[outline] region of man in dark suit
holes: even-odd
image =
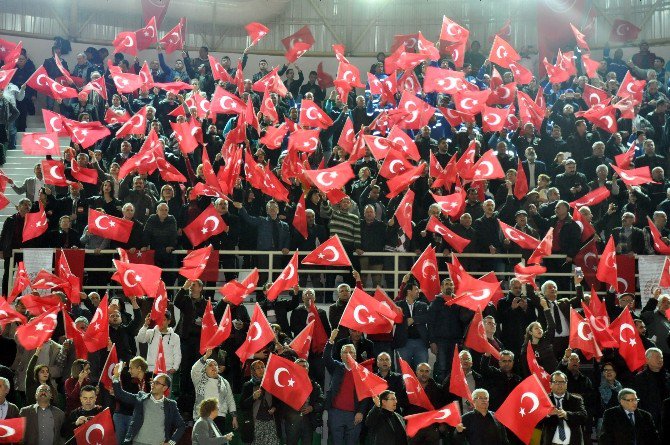
[[[632,212],[625,212],[622,216],[622,226],[614,228],[612,231],[617,254],[626,254],[631,253],[640,254],[644,254],[645,243],[643,231],[641,229],[634,226],[635,216]]]
[[[6,400],[6,398],[10,391],[11,387],[10,381],[4,377],[0,377],[0,420],[16,418],[19,417],[19,411],[18,407],[14,404]]]
[[[395,392],[397,400],[397,410],[400,414],[404,414],[409,402],[402,374],[391,371],[392,363],[391,357],[387,352],[382,352],[376,357],[377,375],[384,379],[388,384],[388,389]]]
[[[651,139],[646,139],[643,145],[644,155],[637,158],[634,162],[636,168],[647,166],[652,170],[656,167],[661,167],[665,169],[667,166],[666,162],[666,158],[655,153],[655,142]]]
[[[418,300],[420,291],[417,281],[412,280],[407,283],[405,288],[406,292],[405,299],[397,303],[398,307],[403,311],[403,322],[396,325],[394,336],[394,346],[402,358],[408,362],[410,366],[414,369],[421,363],[428,362],[428,305],[423,301]]]
[[[52,394],[50,385],[43,384],[38,387],[35,395],[37,403],[21,408],[19,415],[26,418],[26,425],[23,444],[28,445],[38,445],[42,443],[51,443],[55,445],[59,445],[63,443],[60,433],[65,419],[65,415],[63,411],[56,407],[51,405]],[[52,424],[52,428],[45,428],[43,424],[45,422]]]
[[[582,429],[586,423],[587,419],[587,414],[583,399],[579,396],[567,392],[567,377],[562,371],[555,371],[551,377],[551,392],[549,396],[555,407],[541,423],[542,428],[541,445],[547,445],[558,444],[583,445],[584,441]]]
[[[659,436],[655,425],[651,415],[647,412],[638,408],[638,404],[639,400],[635,391],[629,388],[624,388],[618,392],[618,399],[621,406],[610,408],[604,412],[602,428],[599,438],[600,445],[659,445]]]
[[[525,151],[526,160],[522,162],[522,166],[525,173],[530,191],[537,186],[538,178],[540,174],[547,174],[547,169],[546,164],[542,161],[537,160],[537,155],[535,149],[532,147],[528,147]]]
[[[580,167],[580,169],[585,175],[588,181],[594,181],[597,177],[596,170],[598,166],[603,165],[609,166],[613,161],[605,156],[605,143],[598,141],[592,145],[592,155],[584,159],[583,163]]]

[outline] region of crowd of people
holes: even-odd
[[[78,55],[70,73],[87,83],[103,78],[109,100],[94,90],[81,89],[75,99],[46,98],[46,108],[74,121],[103,123],[111,132],[87,148],[75,141],[60,159],[69,186],[54,185],[39,162],[22,185],[13,181],[11,170],[4,180],[21,198],[3,226],[0,241],[5,262],[2,295],[8,295],[10,262],[15,249],[38,247],[95,250],[87,255],[82,285],[97,291],[81,292],[81,304],[74,304],[58,291],[77,330],[86,331],[110,282],[111,273],[88,268],[112,268],[111,256],[99,251],[120,247],[132,253],[153,251],[155,266],[175,269],[181,261],[172,251],[209,246],[225,251],[218,260],[226,281],[237,278],[236,270],[259,268],[262,276],[255,297],[275,332],[275,340],[242,363],[235,353],[250,332],[249,308],[204,289],[208,283],[163,272],[165,285],[181,287],[170,296],[163,323],[156,324],[149,318],[153,300],[110,291],[109,346],[79,359],[60,314],[52,338],[35,350],[26,350],[14,339],[19,322],[3,323],[0,357],[0,419],[26,417],[25,444],[57,444],[71,439],[74,430],[107,408],[111,410],[117,442],[145,445],[187,443],[186,427],[192,430],[192,444],[222,444],[235,439],[247,444],[311,443],[327,412],[328,437],[335,445],[356,444],[519,443],[493,414],[531,370],[525,356],[530,343],[537,361],[550,376],[552,412],[537,426],[541,444],[656,444],[670,437],[670,375],[663,363],[670,353],[670,296],[657,291],[643,308],[635,294],[607,292],[605,302],[610,321],[629,308],[646,351],[646,365],[633,373],[616,349],[606,349],[598,362],[569,347],[571,311],[592,299],[573,261],[589,241],[601,252],[612,235],[618,255],[652,254],[661,251],[647,221],[650,217],[663,242],[670,245],[668,169],[668,86],[663,59],[650,52],[647,43],[626,63],[620,49],[606,53],[594,76],[587,77],[580,61],[570,79],[556,84],[539,75],[523,86],[511,71],[490,62],[473,40],[460,68],[449,55],[419,63],[410,73],[422,84],[429,66],[461,72],[470,89],[489,90],[493,84],[513,86],[547,104],[540,125],[517,121],[497,132],[484,131],[481,115],[454,125],[447,111],[455,109],[452,94],[413,92],[433,109],[424,125],[404,132],[407,169],[427,165],[408,187],[414,193],[410,235],[401,225],[397,211],[404,192],[388,198],[393,175],[382,174],[387,164],[366,144],[353,151],[342,142],[348,127],[356,134],[387,137],[391,111],[404,93],[399,87],[392,98],[354,87],[344,98],[336,88],[328,92],[315,70],[305,76],[296,62],[279,68],[286,94],[258,92],[254,85],[272,72],[264,59],[250,77],[245,51],[237,68],[226,55],[218,62],[232,79],[242,76],[242,84],[217,80],[205,46],[193,60],[187,52],[170,67],[160,46],[148,66],[154,82],[186,82],[192,89],[173,92],[154,87],[119,94],[108,65],[108,51],[91,48]],[[511,274],[515,261],[489,255],[509,253],[528,259],[533,250],[523,249],[501,232],[501,222],[540,240],[553,229],[551,253],[565,257],[543,260],[549,273],[564,273],[552,281],[539,276],[540,290],[515,277],[504,281],[505,296],[482,310],[484,333],[501,358],[462,348],[474,311],[450,303],[455,297],[454,277],[442,276],[439,295],[427,297],[410,271],[413,257],[401,256],[398,271],[386,252],[421,254],[429,245],[446,261],[452,252],[488,254],[483,259],[461,258],[466,271]],[[353,273],[340,274],[300,273],[299,284],[276,302],[267,298],[267,252],[274,252],[286,266],[292,251],[309,252],[337,234],[352,263]],[[404,316],[390,333],[369,335],[338,325],[354,288],[392,287],[393,271],[402,280],[392,296]],[[26,130],[26,117],[35,113],[36,92],[25,84],[37,68],[24,47],[12,79],[0,96],[3,151],[17,149],[16,133]],[[589,109],[588,87],[600,88],[614,97],[627,74],[647,82],[632,115],[618,117],[618,132],[609,132],[576,115]],[[298,411],[260,387],[270,353],[291,359],[308,371],[314,390]],[[428,399],[436,409],[456,400],[463,418],[457,425],[433,424],[407,438],[403,416],[427,411],[411,403],[395,357],[408,361]],[[297,155],[286,133],[275,147],[263,137],[282,125],[293,131],[303,124],[303,100],[311,101],[333,121],[320,131],[315,149]],[[472,148],[472,163],[493,150],[506,177],[466,184],[443,180],[444,171]],[[330,305],[317,311],[329,338],[324,350],[300,359],[288,344],[308,325],[310,306],[316,302]],[[199,355],[203,317],[209,300],[218,323],[229,308],[234,329],[226,342]],[[327,192],[290,168],[323,169],[351,162],[353,176],[338,193]],[[257,125],[241,114],[200,113],[197,104],[222,88],[251,105]],[[389,384],[377,397],[357,399],[348,357],[360,363],[373,359],[372,370]],[[90,209],[130,221],[133,228],[126,243],[107,239],[88,230]],[[167,161],[185,180],[166,179],[161,170],[143,168],[139,157],[152,133]],[[226,230],[195,244],[185,229],[212,205]],[[630,186],[611,166],[634,145],[630,166],[649,167],[653,182]],[[123,124],[109,121],[109,109],[118,117],[147,111],[141,134],[114,137]],[[22,238],[27,213],[45,210],[49,230],[25,243]],[[225,196],[201,191],[230,170],[234,159],[259,171],[241,167]],[[454,346],[472,398],[463,398],[450,392]],[[200,129],[196,149],[184,152],[180,133],[171,124],[188,122]],[[470,243],[458,250],[429,225],[434,218]],[[462,212],[449,216],[438,199],[463,188]],[[99,384],[112,344],[121,363],[113,368],[111,389]],[[140,73],[141,63],[116,53],[109,61],[123,73]],[[252,177],[257,173],[274,176],[288,191],[282,198]],[[51,78],[61,78],[60,46],[53,46],[53,56],[42,64]],[[385,54],[381,52],[368,72],[379,81],[402,73],[385,73]],[[573,202],[604,186],[609,195],[594,205],[574,206]],[[19,296],[12,305],[22,315],[40,315]],[[516,196],[518,167],[524,169],[527,193]],[[78,181],[79,168],[97,171],[97,181]],[[154,372],[157,355],[165,356],[166,373]],[[304,202],[306,233],[295,219]],[[258,251],[258,255],[233,255],[237,249]],[[277,118],[257,110],[276,109]],[[233,158],[233,150],[251,155]]]

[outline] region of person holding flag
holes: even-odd
[[[405,421],[396,411],[398,401],[395,393],[390,390],[385,390],[378,396],[373,397],[374,405],[367,415],[365,424],[368,429],[369,441],[369,445],[384,445],[393,444],[398,445],[407,444],[407,438],[405,430]]]
[[[468,444],[475,445],[481,444],[494,445],[508,445],[508,440],[505,428],[489,409],[489,394],[487,390],[480,388],[476,388],[472,393],[472,398],[474,402],[474,410],[463,414],[460,424],[456,425],[454,432],[454,439],[461,442],[465,439]]]
[[[216,360],[210,358],[212,354],[212,349],[207,349],[205,353],[192,367],[190,373],[195,389],[196,398],[193,413],[193,418],[198,419],[198,409],[202,418],[202,407],[204,400],[217,399],[217,414],[210,418],[220,431],[225,430],[226,424],[226,415],[232,416],[232,426],[235,431],[239,426],[236,405],[230,383],[224,378],[219,373],[220,368]]]
[[[96,404],[96,388],[91,385],[86,385],[81,388],[79,398],[81,405],[69,413],[66,418],[61,429],[62,436],[68,438],[73,436],[75,428],[82,425],[96,415],[103,411],[103,407]]]
[[[262,381],[265,375],[265,365],[263,361],[256,360],[251,363],[251,378],[243,386],[240,401],[240,407],[244,412],[244,422],[241,429],[241,439],[245,444],[264,445],[280,445],[280,441],[277,434],[274,415],[277,410],[277,403],[274,396],[261,387]]]

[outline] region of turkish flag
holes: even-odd
[[[195,219],[184,228],[184,233],[193,246],[199,246],[211,237],[219,234],[227,230],[228,228],[227,224],[223,220],[212,204],[210,204],[204,211],[200,213],[196,219]]]
[[[611,168],[614,169],[624,183],[631,186],[648,184],[652,183],[657,184],[651,177],[650,167],[646,166],[628,170],[624,170],[616,166],[617,165],[610,164]]]
[[[61,303],[60,297],[57,295],[38,296],[33,294],[26,294],[21,299],[22,304],[26,307],[27,312],[33,315],[40,315],[51,311],[60,307]],[[45,288],[33,287],[33,290],[38,289],[43,289]]]
[[[665,255],[670,255],[670,246],[666,244],[663,240],[659,230],[653,222],[651,218],[647,215],[648,225],[652,237],[654,249],[658,254]]]
[[[183,154],[188,154],[193,152],[197,148],[199,144],[191,130],[191,125],[187,122],[169,122],[172,129],[175,138],[178,142],[180,150]]]
[[[246,338],[240,347],[236,350],[236,354],[243,363],[275,339],[275,334],[260,306],[256,302],[254,308]]]
[[[471,241],[458,235],[443,224],[435,217],[431,216],[425,230],[436,233],[442,236],[445,241],[455,250],[460,253],[469,245]]]
[[[132,93],[142,87],[144,83],[143,79],[138,75],[130,73],[123,73],[116,66],[114,70],[110,66],[110,73],[112,77],[113,82],[119,93]]]
[[[546,109],[537,105],[537,103],[527,94],[522,91],[517,91],[518,107],[519,107],[518,112],[520,120],[523,124],[532,123],[539,129],[546,114]]]
[[[18,327],[16,331],[16,338],[19,344],[26,350],[32,350],[36,349],[50,339],[57,324],[57,315],[60,310],[59,305],[51,310],[43,313],[31,319],[29,322]]]
[[[47,133],[25,133],[21,141],[21,146],[24,153],[28,155],[47,156],[47,155],[59,157],[61,155],[59,138],[57,134],[53,132]]]
[[[408,189],[405,195],[398,205],[396,210],[394,216],[401,229],[410,240],[412,239],[412,226],[413,228],[412,218],[413,204],[415,196],[414,191]]]
[[[425,162],[420,164],[403,173],[392,178],[387,182],[387,186],[389,189],[389,193],[385,196],[388,198],[393,198],[409,188],[424,172],[426,166]]]
[[[278,114],[274,103],[271,95],[267,95],[262,101],[259,111],[263,114],[263,116],[270,119],[274,123],[278,123]],[[278,127],[285,129],[280,140],[278,144],[274,143],[270,148],[276,148],[280,145],[283,138],[287,131],[286,124],[282,124]],[[270,126],[266,128],[266,135],[268,130],[275,129],[279,128]],[[268,141],[273,141],[275,138],[269,138]]]
[[[320,129],[298,129],[293,131],[289,138],[289,148],[294,148],[301,152],[311,153],[317,150],[319,143]]]
[[[535,281],[536,276],[544,274],[547,270],[546,267],[540,266],[539,265],[523,266],[521,262],[514,266],[515,277],[523,284],[531,284],[535,290],[538,287]]]
[[[429,399],[411,367],[406,361],[399,357],[398,358],[398,362],[406,391],[410,404],[423,408],[428,411],[431,411],[435,409]]]
[[[147,120],[146,116],[147,112],[147,106],[144,106],[125,123],[116,133],[115,138],[121,138],[130,135],[145,135],[146,131]]]
[[[396,145],[386,138],[376,136],[368,135],[363,135],[366,144],[370,150],[373,156],[376,160],[380,160],[385,159],[389,152],[393,149],[400,151],[400,147]]]
[[[305,170],[304,174],[320,191],[327,192],[333,189],[340,189],[350,181],[354,176],[350,163],[341,163],[330,168],[315,170]]]
[[[593,123],[593,125],[610,133],[613,133],[617,131],[616,109],[611,105],[606,106],[600,105],[596,105],[586,111],[575,113],[576,117],[582,117]]]
[[[152,305],[150,315],[150,319],[158,325],[162,324],[165,320],[165,314],[168,305],[168,301],[167,292],[165,288],[165,284],[162,280],[159,284],[157,295]]]
[[[362,364],[357,363],[351,355],[350,353],[347,357],[347,365],[351,370],[353,377],[356,394],[359,401],[365,400],[365,398],[377,396],[388,388],[388,383],[382,378],[376,375],[369,369]]]
[[[0,439],[0,443],[21,443],[24,437],[26,425],[27,417],[19,417],[15,418],[7,418],[0,421],[0,428],[4,430],[4,434]]]
[[[508,61],[508,66],[512,73],[514,78],[514,80],[517,84],[526,85],[530,83],[534,77],[532,72],[518,62]]]
[[[646,80],[636,80],[632,75],[630,71],[628,71],[624,77],[616,94],[619,98],[630,98],[641,103],[646,83]]]
[[[618,167],[625,170],[630,168],[635,155],[636,147],[635,141],[633,142],[625,153],[614,156],[615,163]]]
[[[159,42],[162,46],[166,54],[169,54],[175,51],[183,50],[184,46],[184,35],[183,24],[185,21],[185,19],[181,19],[179,23],[162,38]]]
[[[469,30],[463,27],[454,21],[443,15],[443,18],[439,40],[448,42],[457,43],[462,43],[466,42],[469,36]]]
[[[244,26],[249,37],[252,41],[249,47],[254,45],[257,43],[265,36],[269,33],[269,29],[261,23],[256,22],[252,22]]]
[[[3,327],[7,324],[13,322],[18,322],[18,324],[24,324],[28,321],[25,316],[15,310],[4,298],[0,296],[0,327]]]
[[[517,62],[521,60],[521,57],[509,43],[496,34],[488,58],[492,62],[505,68],[509,68],[509,62]]]
[[[156,17],[152,14],[149,19],[145,20],[146,26],[135,31],[137,49],[142,50],[150,48],[153,43],[158,43]]]
[[[398,126],[394,124],[386,138],[398,146],[399,146],[409,159],[411,159],[417,162],[421,159],[417,146],[413,139],[402,129]]]
[[[108,295],[106,294],[100,302],[86,330],[84,337],[84,341],[88,352],[92,353],[104,348],[107,347],[109,338],[108,307]]]
[[[338,139],[337,145],[341,146],[347,153],[351,153],[353,151],[355,140],[355,136],[353,124],[352,120],[349,118],[347,118]]]
[[[380,95],[379,102],[381,107],[387,104],[396,105],[395,96],[397,89],[397,80],[394,75],[390,76],[385,79],[380,79],[371,73],[367,73],[369,90],[372,95]]]
[[[500,282],[496,280],[492,280],[476,279],[467,273],[463,273],[460,277],[459,285],[456,293],[456,297],[447,303],[449,305],[458,305],[474,311],[485,308],[493,298],[500,290]]]
[[[142,7],[144,22],[150,22],[151,19],[154,24],[160,27],[169,7],[170,0],[142,0]]]
[[[521,200],[525,197],[529,190],[528,185],[528,181],[520,158],[518,158],[517,174],[516,181],[514,185],[514,194],[517,199]]]
[[[308,26],[304,26],[294,33],[282,39],[281,41],[286,50],[290,51],[296,44],[301,42],[306,44],[310,47],[316,42]]]
[[[388,311],[381,313],[381,315],[397,324],[402,322],[404,319],[404,317],[402,309],[398,307],[388,295],[378,286],[375,291],[373,298],[381,303],[380,309],[383,308]]]
[[[600,257],[598,268],[596,275],[597,278],[600,282],[608,284],[618,292],[619,287],[617,278],[618,276],[617,272],[616,251],[614,240],[611,235]]]
[[[300,233],[303,238],[307,239],[308,235],[308,230],[307,225],[305,195],[301,194],[300,198],[296,206],[296,208],[292,222],[293,227],[295,228],[298,233]]]
[[[292,361],[275,354],[270,354],[261,384],[262,388],[298,412],[305,405],[312,391],[312,384],[307,370],[298,364]]]
[[[406,89],[402,94],[401,99],[398,105],[398,110],[406,113],[399,123],[400,127],[407,130],[411,129],[416,130],[427,124],[429,120],[433,115],[435,109],[428,103],[420,99],[414,94]]]
[[[461,364],[459,354],[458,345],[454,345],[454,352],[452,360],[451,371],[449,385],[449,392],[452,394],[468,400],[470,404],[474,404],[468,384],[463,370]]]
[[[81,167],[75,159],[74,155],[71,160],[71,168],[70,172],[73,178],[79,182],[96,185],[98,181],[98,170],[93,168]]]
[[[110,279],[121,283],[125,296],[146,296],[155,298],[158,292],[158,288],[161,280],[162,269],[157,266],[133,263],[127,263],[114,259],[113,262],[117,270]]]
[[[577,223],[581,230],[581,236],[580,241],[585,242],[590,238],[596,233],[594,228],[591,223],[586,220],[581,214],[577,208],[574,208],[572,216],[574,221]]]
[[[270,287],[267,292],[267,299],[270,301],[275,301],[281,292],[292,288],[298,285],[298,252],[296,251],[287,265]]]
[[[211,100],[210,113],[215,114],[235,114],[233,113],[241,114],[245,112],[246,108],[246,104],[239,98],[217,85],[213,96]]]
[[[62,85],[49,77],[44,67],[40,66],[30,77],[25,83],[28,86],[36,90],[36,91],[56,99],[75,98],[78,94],[77,90]]]
[[[289,345],[289,346],[300,358],[307,359],[311,348],[311,343],[313,336],[314,324],[314,320],[311,320],[306,326],[293,340]]]
[[[330,88],[334,86],[334,80],[332,76],[328,73],[323,70],[323,63],[319,62],[317,66],[317,83],[321,88],[325,89]]]
[[[154,375],[163,374],[167,372],[166,362],[165,358],[163,342],[162,337],[158,343],[158,347],[157,354],[154,366],[154,372],[153,370]]]
[[[513,227],[508,225],[502,221],[499,221],[500,227],[504,237],[513,242],[523,249],[532,250],[536,249],[539,245],[540,241],[529,235]]]
[[[492,132],[501,131],[505,127],[507,120],[507,116],[509,112],[509,109],[484,106],[481,111],[482,115],[482,122],[483,124],[482,129],[486,132]]]
[[[628,42],[636,39],[641,31],[641,29],[629,21],[616,18],[612,24],[612,27],[610,33],[609,40],[615,42]]]
[[[127,122],[131,117],[127,110],[120,111],[116,111],[112,108],[108,108],[105,114],[104,119],[105,122],[110,125],[123,124]],[[180,109],[184,109],[181,106]]]
[[[416,278],[420,285],[421,290],[428,301],[433,301],[436,295],[440,293],[440,282],[438,265],[435,251],[432,245],[428,245],[417,260],[413,263],[411,270],[412,275]]]
[[[334,266],[346,266],[350,267],[351,263],[347,253],[344,248],[340,240],[338,235],[333,235],[328,240],[321,244],[304,258],[300,264],[307,265]]]
[[[628,292],[632,293],[635,292],[636,282],[636,266],[637,262],[634,256],[626,255],[617,255],[616,259],[618,276],[617,280],[619,284],[619,293],[624,293]]]
[[[84,148],[89,148],[101,139],[105,138],[111,134],[110,130],[97,121],[85,123],[71,122],[66,121],[64,124],[73,142],[80,145]]]
[[[107,100],[107,88],[105,82],[105,77],[101,77],[96,80],[91,81],[82,88],[81,92],[94,92],[98,94],[105,100]],[[48,111],[47,109],[43,111]]]
[[[309,307],[306,321],[307,323],[314,322],[313,337],[311,341],[311,352],[317,353],[322,352],[328,340],[328,336],[324,326],[314,302],[311,302]]]
[[[338,70],[336,80],[340,80],[344,82],[347,82],[350,86],[360,88],[365,88],[365,84],[363,84],[361,78],[359,69],[355,66],[346,62],[340,62],[338,66]]]
[[[30,285],[30,279],[25,268],[24,261],[19,261],[16,272],[14,276],[14,282],[13,287],[11,291],[7,300],[10,304]]]
[[[4,70],[11,70],[15,68],[19,58],[22,52],[23,47],[22,45],[22,41],[20,41],[9,51],[0,51],[0,53],[4,54],[3,58],[4,60],[4,64],[1,68]],[[7,49],[2,46],[4,44],[0,43],[0,49]],[[0,39],[2,42],[9,43],[7,41]]]
[[[112,388],[112,383],[113,369],[119,362],[115,344],[113,344],[111,350],[110,350],[101,373],[100,380],[100,384],[104,387],[110,392]]]
[[[396,175],[404,173],[414,166],[406,160],[406,155],[400,150],[391,149],[389,150],[379,171],[379,175],[387,179],[390,179]],[[434,157],[431,151],[431,159]]]
[[[600,348],[618,348],[618,341],[614,339],[609,328],[609,317],[607,313],[605,304],[600,299],[592,287],[591,294],[588,307],[585,302],[581,302],[585,318],[589,324],[595,341]]]
[[[407,437],[414,437],[419,431],[436,423],[447,424],[453,427],[461,423],[461,416],[458,401],[454,401],[438,410],[433,410],[403,417],[407,421],[406,430]]]
[[[459,71],[454,71],[431,66],[428,66],[424,75],[424,79],[423,88],[426,93],[435,92],[439,92],[447,94],[453,94],[465,88],[464,83],[464,73]]]
[[[212,75],[215,80],[219,80],[228,83],[233,83],[233,79],[221,64],[217,61],[215,57],[210,54],[208,57],[211,69],[212,69]]]
[[[356,287],[350,298],[338,324],[368,334],[376,334],[389,333],[393,328],[393,322],[382,315],[384,314],[389,315],[388,307],[384,307],[380,302],[360,289]]]
[[[118,33],[112,43],[115,53],[121,53],[136,57],[138,54],[137,37],[136,32],[132,31],[123,31]]]
[[[275,149],[280,148],[286,135],[288,132],[288,128],[285,123],[283,123],[277,127],[270,126],[266,127],[266,131],[265,135],[261,137],[260,142],[266,145],[270,149]],[[263,111],[263,105],[261,108],[261,112],[266,116],[268,111]]]
[[[505,177],[505,173],[494,151],[495,150],[489,150],[480,157],[473,167],[473,177],[469,178],[474,181],[496,179],[500,179]]]
[[[220,323],[217,325],[213,311],[211,300],[207,299],[206,306],[202,319],[202,323],[199,353],[203,356],[208,349],[213,349],[219,346],[228,339],[232,331],[232,322],[230,310],[230,305],[227,305]]]
[[[179,270],[179,274],[190,280],[194,280],[199,279],[205,268],[208,262],[213,249],[211,244],[207,246],[196,250],[190,251],[182,261],[183,266]]]
[[[12,42],[2,39],[0,39],[0,60],[4,60],[3,61],[7,60],[7,56],[13,52],[17,46],[17,43]]]
[[[597,71],[601,63],[601,62],[591,59],[590,55],[584,54],[582,57],[582,63],[587,74],[588,78],[594,78],[598,77]]]
[[[16,69],[11,69],[9,70],[0,70],[0,89],[5,89],[6,87],[10,82],[14,75],[16,71]]]
[[[25,242],[38,237],[45,233],[48,228],[48,222],[44,208],[41,202],[39,202],[39,210],[36,212],[26,213],[24,220],[24,224],[22,232],[22,241]]]
[[[553,228],[550,228],[540,243],[534,251],[529,259],[528,258],[527,264],[540,264],[542,259],[546,256],[551,255],[553,242]]]
[[[582,97],[590,108],[596,105],[605,105],[610,97],[608,93],[605,91],[589,84],[585,84],[584,87]]]
[[[605,186],[601,186],[591,191],[582,197],[576,200],[569,203],[571,207],[575,207],[578,208],[584,206],[594,206],[609,198],[610,196],[610,191]]]
[[[536,376],[531,375],[524,380],[511,392],[507,398],[493,416],[515,434],[524,443],[529,443],[534,430],[537,424],[546,417],[555,408],[541,384]]]
[[[222,286],[219,291],[228,302],[236,306],[242,303],[245,297],[255,290],[257,286],[259,276],[257,268],[254,268],[251,272],[241,283],[236,280],[231,280]]]
[[[455,106],[457,110],[466,113],[475,114],[484,112],[488,99],[491,93],[490,90],[475,91],[465,90],[461,90],[452,95]],[[491,125],[493,127],[495,122],[494,120]]]
[[[527,347],[527,351],[526,355],[527,365],[531,374],[537,377],[540,382],[544,388],[546,392],[550,392],[550,384],[551,376],[545,370],[537,361],[531,342],[529,340]]]
[[[483,354],[487,353],[494,357],[497,361],[500,359],[500,353],[488,340],[484,329],[483,320],[481,309],[478,309],[475,313],[473,318],[468,328],[464,343],[464,346],[468,348]]]
[[[133,225],[133,221],[115,217],[98,211],[91,208],[89,208],[88,219],[88,232],[92,234],[123,243],[128,241]]]
[[[611,323],[609,328],[614,338],[618,340],[619,344],[618,352],[625,361],[630,371],[634,372],[638,370],[646,364],[645,349],[630,312],[629,308],[626,306],[618,318]]]
[[[587,50],[585,51],[590,52],[590,49],[585,39],[586,36],[581,32],[571,23],[570,22],[570,26],[575,37],[576,43],[577,41],[577,46],[581,48]]]
[[[597,290],[600,286],[600,282],[596,278],[597,266],[598,266],[597,262],[598,252],[596,246],[595,239],[592,239],[583,246],[574,258],[574,264],[579,267],[581,267],[584,272],[585,280],[588,285],[596,288]],[[593,258],[593,260],[589,259]]]
[[[252,85],[252,90],[262,94],[266,94],[272,92],[276,93],[282,97],[285,97],[288,92],[279,75],[278,76],[279,67],[275,67],[274,69],[257,81]]]
[[[89,445],[93,443],[97,445],[117,445],[114,426],[111,414],[109,408],[105,408],[104,410],[85,422],[85,423],[74,429],[74,435],[77,445]]]
[[[589,321],[580,316],[574,308],[571,308],[570,313],[570,324],[569,347],[573,349],[579,349],[588,361],[595,357],[598,361],[602,356],[602,352],[596,341]]]

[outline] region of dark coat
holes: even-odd
[[[394,334],[394,347],[399,348],[404,347],[408,339],[408,329],[409,327],[407,323],[408,318],[412,317],[417,331],[426,347],[428,347],[428,323],[429,319],[428,308],[428,304],[422,301],[415,301],[412,315],[410,315],[409,306],[406,300],[404,300],[397,303],[397,305],[403,312],[403,322],[400,324],[396,324],[396,328]]]
[[[582,430],[587,421],[587,414],[583,399],[579,396],[568,393],[566,393],[562,402],[562,409],[568,414],[565,420],[569,427],[571,432],[570,445],[582,445],[584,441]],[[541,442],[542,445],[551,445],[555,433],[558,426],[559,417],[554,415],[546,418],[540,423],[542,431]],[[549,398],[554,402],[553,394],[549,394]]]
[[[659,436],[654,422],[651,415],[645,411],[638,408],[635,412],[635,425],[632,425],[621,405],[607,410],[604,414],[602,428],[599,438],[599,445],[628,445],[635,443],[641,445],[659,445]]]
[[[325,367],[331,375],[330,386],[326,393],[326,409],[330,408],[335,397],[339,390],[344,378],[345,373],[347,370],[344,363],[333,358],[333,344],[329,342],[325,345],[324,353]],[[369,397],[361,401],[359,401],[357,397],[354,400],[354,404],[356,413],[366,414],[372,401]]]
[[[368,429],[368,434],[369,438],[368,443],[371,445],[382,445],[397,444],[401,441],[407,444],[407,437],[405,433],[405,420],[397,413],[382,409],[374,406],[368,414],[365,420],[365,424]]]

